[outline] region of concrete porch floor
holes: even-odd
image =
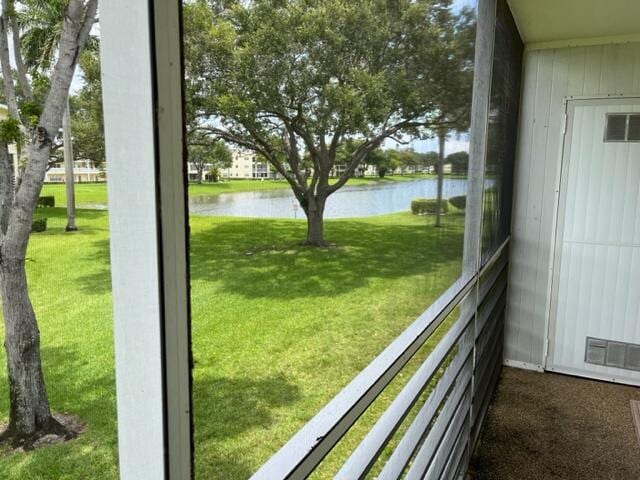
[[[629,400],[640,400],[640,388],[583,379],[548,373],[539,373],[505,367],[502,372],[498,388],[489,410],[479,444],[471,464],[469,478],[475,480],[508,480],[589,479],[631,480],[640,479],[640,445],[634,429]]]

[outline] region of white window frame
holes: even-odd
[[[185,171],[181,45],[181,2],[162,0],[109,0],[100,7],[101,53],[110,220],[112,285],[115,346],[119,465],[121,478],[134,480],[187,479],[193,476],[193,450],[192,445],[190,320]]]

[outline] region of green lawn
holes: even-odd
[[[232,180],[215,183],[189,184],[189,196],[208,196],[226,193],[283,189],[290,188],[288,182],[281,180]],[[106,183],[90,184],[84,184],[76,184],[76,205],[80,207],[89,208],[97,206],[107,206],[107,192]],[[368,185],[389,183],[422,179],[435,178],[434,175],[400,175],[388,176],[382,179],[376,177],[358,178],[349,179],[348,185]],[[55,196],[56,206],[63,207],[66,203],[66,192],[64,184],[45,184],[41,196]]]
[[[363,219],[327,221],[326,231],[335,248],[315,249],[298,246],[305,229],[304,221],[201,217],[191,217],[195,432],[197,478],[246,479],[417,316],[459,275],[462,246],[463,216],[447,215],[443,229],[432,228],[433,219],[403,213]],[[79,233],[64,233],[64,209],[49,209],[49,231],[32,236],[28,257],[29,280],[42,334],[42,355],[49,394],[54,410],[75,413],[88,422],[87,432],[78,439],[63,445],[0,458],[0,479],[117,479],[116,432],[107,212],[80,210],[78,216]],[[316,477],[329,478],[373,419],[370,413],[340,445]],[[0,422],[9,409],[5,386],[0,389]],[[0,379],[6,379],[4,351],[0,356]],[[372,411],[379,413],[390,398],[383,396]],[[398,391],[407,374],[391,387]],[[420,355],[429,353],[430,343]]]
[[[107,187],[106,183],[85,183],[75,185],[75,191],[76,205],[80,207],[85,207],[106,206],[107,202]],[[63,184],[45,184],[41,192],[41,196],[55,196],[55,205],[58,207],[64,207],[66,204],[66,186]]]

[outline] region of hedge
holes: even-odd
[[[40,207],[55,207],[55,197],[53,196],[40,196],[38,200],[38,204],[36,204]]]
[[[449,203],[459,210],[465,210],[466,206],[466,196],[462,195],[463,196],[456,196],[449,198]]]
[[[32,222],[31,232],[42,232],[46,231],[47,227],[47,218],[45,217],[41,217],[39,218],[34,218]]]
[[[437,199],[416,199],[411,202],[411,210],[414,215],[436,214],[438,201]],[[441,213],[448,213],[448,204],[445,200],[441,200]]]

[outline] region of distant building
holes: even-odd
[[[73,171],[75,183],[100,182],[105,180],[103,171],[96,167],[93,161],[87,160],[75,160]],[[61,161],[54,164],[45,174],[45,183],[65,183],[65,173],[64,162]]]
[[[270,171],[268,162],[259,159],[255,152],[245,150],[233,149],[232,154],[233,162],[230,168],[222,169],[221,174],[222,178],[235,179],[249,179],[272,178],[279,178],[279,175]]]
[[[94,162],[87,160],[76,160],[74,163],[74,179],[76,183],[93,182],[105,181],[104,172],[95,166]],[[65,183],[65,178],[64,161],[59,161],[49,168],[45,175],[44,183]],[[12,171],[14,179],[18,176],[19,162],[16,145],[12,143],[9,147],[9,151],[11,158]],[[6,105],[0,103],[0,121],[5,120],[9,118],[9,111]]]
[[[188,181],[193,182],[210,180],[211,175],[209,173],[213,166],[212,164],[205,164],[201,174],[201,178],[199,178],[200,174],[195,164],[188,161],[187,168]]]
[[[377,174],[377,167],[373,165],[359,165],[356,170],[354,175],[355,177],[376,176]],[[346,164],[342,163],[340,164],[336,164],[332,169],[329,176],[337,178],[341,176],[344,172],[346,168]]]

